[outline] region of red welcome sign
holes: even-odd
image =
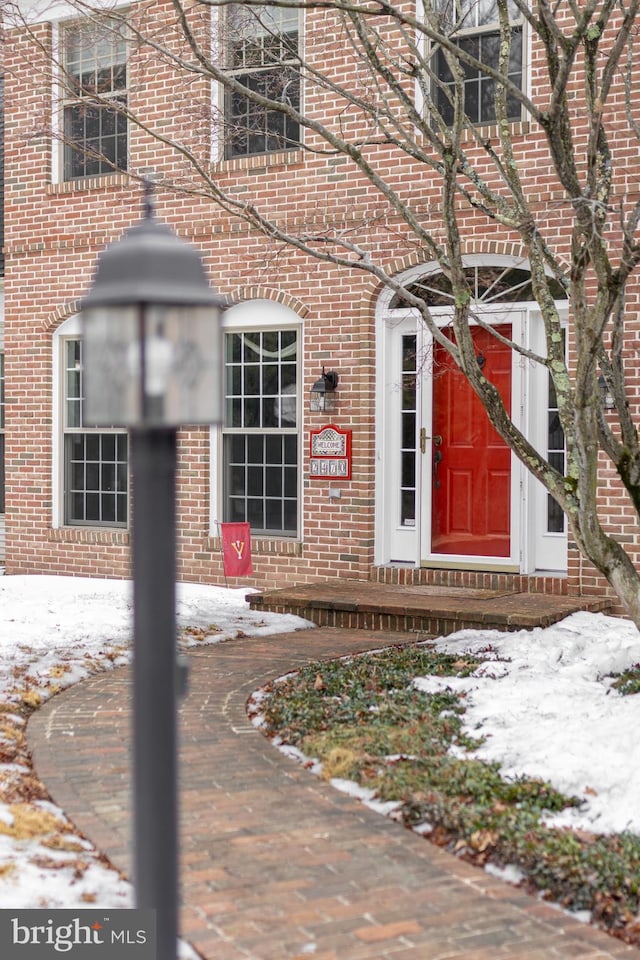
[[[310,466],[309,473],[310,479],[352,479],[352,430],[343,430],[333,424],[329,424],[319,429],[310,431]]]

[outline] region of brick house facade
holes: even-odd
[[[157,215],[200,249],[213,285],[234,304],[225,315],[227,422],[216,428],[185,428],[179,432],[178,521],[179,577],[218,584],[223,578],[217,522],[244,517],[252,522],[253,585],[275,585],[338,577],[495,585],[515,576],[530,589],[589,593],[604,590],[604,583],[580,557],[546,494],[512,457],[501,482],[483,495],[490,516],[501,499],[507,520],[502,545],[491,551],[437,541],[435,506],[441,425],[453,431],[456,419],[436,421],[445,402],[428,361],[434,346],[411,312],[395,304],[392,292],[366,273],[322,263],[298,251],[275,245],[209,200],[189,192],[191,174],[180,158],[134,125],[129,126],[126,171],[76,169],[50,128],[75,110],[62,99],[41,51],[61,51],[70,11],[55,12],[31,29],[10,31],[6,48],[5,320],[6,394],[6,572],[129,576],[129,512],[126,447],[116,433],[97,434],[82,425],[78,309],[100,251],[140,217],[141,190],[133,176],[152,169],[185,188],[157,190]],[[416,281],[435,276],[434,266],[368,182],[344,157],[291,148],[237,151],[213,159],[214,180],[230,195],[250,199],[271,219],[319,233],[328,226],[354,227],[390,273]],[[463,226],[465,265],[477,275],[480,308],[493,323],[506,323],[524,346],[541,347],[542,329],[535,302],[510,293],[528,269],[517,237],[469,211]],[[183,138],[200,158],[212,149],[195,109],[211,97],[208,79],[184,78],[133,45],[127,56],[126,96],[131,110]],[[516,157],[530,173],[529,189],[549,231],[569,255],[563,192],[552,173],[544,138],[528,122],[513,120]],[[514,361],[509,376],[510,403],[525,433],[545,451],[562,456],[546,375]],[[372,147],[372,159],[400,195],[416,199],[423,225],[441,233],[440,185],[426,180],[424,167],[389,145]],[[352,433],[351,476],[311,474],[310,433],[330,424]],[[328,72],[349,70],[349,54],[336,43],[332,13],[308,11],[303,35]],[[636,523],[603,463],[602,490],[611,526],[630,545],[637,543]],[[310,411],[310,391],[324,369],[339,374],[332,413]],[[330,96],[309,87],[305,110],[325,116],[335,107]],[[506,294],[491,303],[481,302],[486,270],[502,279]],[[540,53],[525,33],[526,83],[535,86]],[[152,5],[155,26],[171,7],[161,1]],[[627,170],[620,166],[620,190],[626,189]],[[314,132],[304,132],[306,147],[314,146]],[[572,350],[569,309],[566,341]]]

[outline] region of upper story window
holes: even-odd
[[[127,169],[127,119],[121,110],[127,106],[127,46],[122,34],[122,21],[106,19],[99,23],[92,21],[74,22],[63,27],[61,36],[64,73],[63,108],[63,178],[69,180]]]
[[[461,50],[472,56],[481,63],[497,69],[499,65],[500,38],[497,0],[439,0],[443,29]],[[469,120],[476,124],[495,123],[496,81],[481,70],[461,61],[464,74],[464,109]],[[439,113],[447,125],[453,121],[453,109],[452,104],[454,80],[443,48],[437,48],[434,53],[436,74],[441,82],[434,91],[434,100]],[[511,45],[508,69],[509,80],[521,90],[523,79],[523,41],[522,18],[514,3],[510,2]],[[507,116],[513,120],[521,119],[521,107],[516,97],[507,94]]]
[[[247,90],[255,92],[266,98],[286,104],[297,110],[300,105],[300,76],[298,68],[299,14],[296,9],[231,4],[226,15],[226,52],[228,73]],[[241,92],[227,91],[225,95],[225,159],[291,149],[299,146],[300,130],[298,121],[279,111],[254,102]]]

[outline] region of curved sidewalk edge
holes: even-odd
[[[328,659],[397,642],[398,635],[318,628],[263,638],[248,638],[202,648],[190,654],[190,690],[180,712],[181,877],[183,901],[180,932],[208,960],[497,960],[640,958],[640,952],[487,875],[337,791],[276,750],[249,721],[244,708],[248,696],[265,682],[316,659]],[[121,669],[81,682],[50,701],[31,718],[27,732],[36,771],[57,804],[119,869],[130,872],[129,670]]]

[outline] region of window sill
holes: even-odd
[[[476,143],[476,137],[479,136],[484,140],[499,141],[499,128],[497,123],[479,123],[474,125],[475,135],[469,130],[464,130],[461,137],[462,143]],[[511,139],[523,136],[527,136],[531,130],[531,123],[527,120],[514,120],[508,121],[509,131],[509,135]]]
[[[252,535],[251,542],[251,548],[252,554],[259,555],[302,556],[302,542],[293,538],[278,538],[260,537]],[[206,538],[205,547],[206,550],[214,553],[222,553],[222,547],[221,540],[219,536]]]
[[[114,173],[105,174],[48,184],[47,193],[51,195],[75,194],[81,192],[118,188],[131,187],[131,178],[127,173]]]
[[[110,545],[128,545],[130,541],[130,535],[128,530],[123,528],[111,528],[79,527],[69,527],[49,528],[46,539],[50,542],[57,542]]]
[[[214,171],[220,173],[231,173],[235,171],[251,170],[256,173],[265,172],[274,168],[302,164],[305,152],[301,149],[251,155],[220,160],[212,166]]]

